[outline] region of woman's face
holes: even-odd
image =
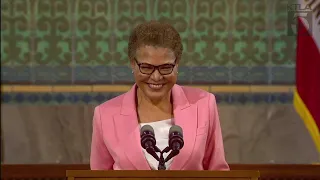
[[[177,81],[177,71],[178,65],[174,63],[176,59],[172,50],[165,48],[150,46],[142,46],[137,50],[135,58],[131,62],[131,66],[133,70],[135,80],[137,85],[146,97],[152,101],[159,101],[163,98],[167,96],[171,89]]]

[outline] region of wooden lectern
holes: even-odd
[[[79,170],[67,170],[66,174],[68,179],[66,180],[117,180],[121,179],[130,180],[141,180],[139,179],[148,180],[181,180],[179,179],[188,180],[202,180],[200,179],[207,180],[211,179],[218,180],[258,180],[260,174],[259,171],[244,171],[240,170],[226,171],[167,171],[169,170],[163,171],[122,171],[118,170],[114,171],[101,171]]]

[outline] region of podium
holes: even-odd
[[[244,171],[240,170],[224,171],[170,171],[166,170],[160,171],[156,170],[142,171],[136,171],[130,170],[124,171],[120,170],[106,171],[74,170],[67,170],[66,172],[67,180],[117,180],[121,179],[126,180],[202,180],[200,179],[207,180],[212,180],[210,179],[217,180],[258,180],[260,175],[259,171]]]

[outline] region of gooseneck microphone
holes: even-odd
[[[156,145],[156,141],[155,137],[154,130],[150,125],[145,125],[140,129],[141,145],[150,155],[151,155],[157,160],[159,161],[159,158],[156,152],[160,152],[160,150]]]
[[[176,125],[174,125],[170,128],[169,133],[169,143],[168,141],[169,146],[168,146],[171,151],[169,155],[166,157],[165,162],[166,162],[175,156],[179,154],[180,150],[183,148],[184,144],[183,135],[183,131],[181,127]]]
[[[175,156],[179,154],[180,150],[182,149],[184,145],[183,134],[182,128],[180,126],[174,125],[170,128],[169,133],[169,138],[168,142],[169,146],[168,146],[163,150],[161,151],[156,145],[156,141],[155,137],[154,130],[151,125],[145,125],[141,128],[140,132],[141,142],[141,146],[151,155],[158,161],[159,161],[158,170],[166,170],[166,168],[165,163]],[[170,154],[164,159],[163,153],[167,153],[170,152]],[[160,152],[160,156],[159,158],[156,152]]]
[[[170,128],[169,133],[169,148],[170,146],[171,150],[176,151],[180,151],[184,145],[183,135],[183,131],[181,127],[176,125],[174,125]]]

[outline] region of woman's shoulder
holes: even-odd
[[[198,100],[206,98],[215,98],[214,94],[203,88],[188,86],[180,86],[186,96],[187,99]]]
[[[119,95],[114,97],[98,105],[97,108],[101,109],[99,110],[101,111],[105,111],[107,110],[109,112],[116,112],[118,111],[116,110],[121,108],[121,103],[122,105],[123,98],[125,94],[121,94]]]

